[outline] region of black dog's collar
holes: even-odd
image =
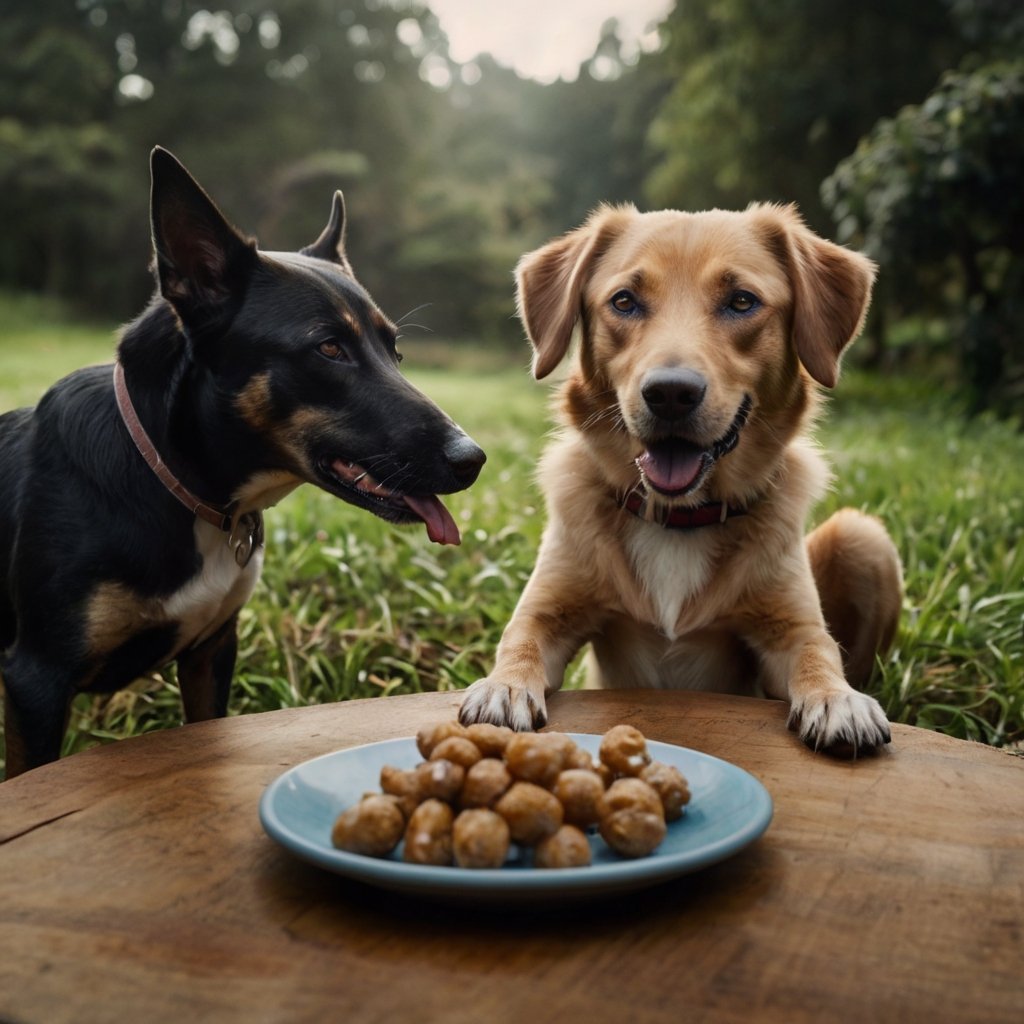
[[[724,523],[730,518],[747,514],[747,509],[731,506],[723,502],[710,502],[694,507],[670,507],[652,521],[667,529],[675,529],[686,530]],[[622,508],[647,521],[647,499],[639,490],[631,490],[620,504]]]
[[[162,459],[141,423],[128,393],[122,365],[117,361],[113,371],[115,395],[121,417],[136,447],[149,467],[173,496],[193,514],[227,533],[232,532],[232,516],[229,511],[222,510],[203,502],[184,486],[174,475]]]

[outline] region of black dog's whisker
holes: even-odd
[[[410,310],[396,321],[396,326],[401,327],[406,326],[408,317],[412,316],[420,310],[428,308],[434,304],[431,302],[427,302],[419,305]]]

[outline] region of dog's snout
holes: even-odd
[[[701,374],[693,370],[670,368],[661,368],[650,371],[645,377],[641,387],[641,394],[649,410],[657,417],[667,420],[676,420],[681,419],[693,412],[703,401],[707,388],[707,382]]]
[[[444,453],[452,473],[461,487],[469,487],[476,479],[486,459],[486,454],[470,437],[460,432],[445,444]]]

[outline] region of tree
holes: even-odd
[[[122,142],[109,124],[113,106],[113,74],[101,43],[82,14],[60,0],[41,0],[6,14],[0,21],[0,47],[7,56],[0,74],[0,219],[0,280],[57,294],[72,292],[81,267],[110,254],[109,237],[102,232],[105,215],[117,191],[114,169],[123,154]]]
[[[924,101],[881,120],[823,184],[822,195],[838,223],[840,238],[867,249],[883,266],[876,305],[888,311],[941,314],[947,322],[949,342],[974,411],[991,406],[1003,412],[1019,412],[1024,391],[1024,340],[1015,306],[1024,284],[1024,74],[1024,8],[1014,0],[950,0],[952,13],[969,51],[959,69],[945,73]]]
[[[663,159],[648,181],[649,196],[658,204],[695,208],[718,205],[743,208],[753,199],[797,202],[814,228],[825,232],[832,228],[818,194],[819,184],[877,118],[922,95],[941,71],[958,60],[964,46],[940,0],[866,0],[852,5],[845,0],[717,0],[714,4],[680,0],[666,23],[668,65],[678,80],[651,127],[651,140]]]
[[[948,72],[924,102],[881,121],[823,185],[823,195],[839,226],[840,240],[856,243],[881,263],[888,285],[882,295],[890,299],[896,281],[905,307],[943,313],[951,319],[950,335],[976,410],[995,404],[1009,412],[1024,396],[1024,340],[1016,307],[1024,286],[1024,190],[1020,187],[1024,165],[1024,60],[994,62],[970,71]]]

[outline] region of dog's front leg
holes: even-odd
[[[885,713],[875,699],[854,689],[845,679],[840,649],[828,633],[813,593],[807,592],[795,600],[793,594],[777,595],[766,600],[748,621],[745,637],[759,655],[761,670],[760,681],[768,696],[789,701],[790,707],[788,724],[809,747],[839,756],[855,756],[890,742],[891,736]]]
[[[74,685],[59,667],[42,663],[18,653],[11,657],[3,668],[6,760],[5,777],[10,779],[31,769],[58,759],[67,725]]]
[[[489,722],[522,731],[540,728],[547,722],[545,695],[560,688],[567,665],[585,641],[599,628],[602,613],[593,603],[593,587],[576,570],[572,560],[559,551],[552,551],[542,546],[537,564],[498,646],[495,667],[489,676],[474,683],[467,690],[459,714],[461,723]]]
[[[180,654],[177,660],[179,686],[187,722],[203,721],[226,716],[237,651],[237,613],[210,637],[197,646]]]

